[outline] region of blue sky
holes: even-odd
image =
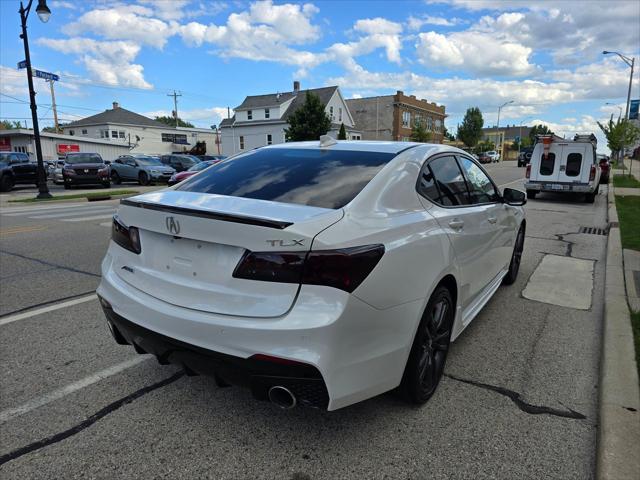
[[[93,1],[47,0],[53,14],[47,25],[40,22],[34,13],[28,22],[33,66],[59,74],[62,80],[55,86],[60,118],[69,121],[110,108],[112,100],[131,110],[146,114],[170,114],[173,100],[166,95],[175,89],[183,94],[179,100],[180,116],[202,127],[218,123],[228,108],[240,104],[246,95],[291,90],[292,80],[301,80],[303,88],[338,84],[346,98],[393,93],[398,90],[447,106],[447,127],[454,132],[467,107],[479,106],[485,115],[485,125],[496,124],[497,106],[512,99],[514,103],[502,110],[500,124],[547,122],[557,133],[597,132],[596,120],[603,120],[625,103],[630,69],[618,58],[601,56],[601,50],[616,50],[636,58],[640,50],[640,1],[582,1],[566,0],[527,2],[516,0],[336,1],[301,2],[172,0]],[[18,71],[15,64],[24,58],[19,32],[18,1],[0,0],[0,118],[29,118],[24,71]],[[48,86],[36,79],[40,115],[44,125],[52,124]],[[638,75],[634,76],[633,99],[640,96]]]

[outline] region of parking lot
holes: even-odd
[[[100,264],[110,238],[110,219],[119,201],[18,205],[6,201],[34,189],[22,189],[0,196],[0,277],[2,284],[0,315],[0,476],[5,479],[42,478],[278,478],[295,480],[334,478],[532,478],[585,479],[594,477],[598,379],[605,264],[606,236],[595,230],[580,234],[581,227],[606,229],[606,188],[602,188],[594,204],[583,203],[582,197],[541,195],[527,204],[527,236],[519,278],[513,286],[502,287],[451,348],[443,381],[433,398],[422,408],[409,407],[391,392],[331,413],[302,407],[284,411],[269,403],[255,401],[247,389],[217,387],[210,377],[188,377],[176,366],[160,366],[150,355],[138,356],[130,346],[118,346],[109,335],[99,303],[93,293],[100,280]],[[508,162],[486,166],[498,185],[522,189],[524,169]]]

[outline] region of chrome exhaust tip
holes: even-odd
[[[290,409],[294,408],[297,404],[296,398],[292,392],[288,389],[282,386],[274,386],[269,389],[268,394],[269,400],[274,404],[278,406],[283,409]]]

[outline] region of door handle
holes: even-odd
[[[461,220],[457,219],[454,219],[450,221],[448,225],[453,229],[456,230],[460,230],[463,228],[464,224],[465,223]]]
[[[489,223],[494,224],[497,222],[497,218],[495,217],[488,217],[488,219]]]

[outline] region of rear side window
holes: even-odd
[[[252,151],[218,163],[200,174],[191,178],[180,185],[177,190],[250,198],[336,209],[348,204],[390,160],[395,157],[396,153],[291,148],[267,148]]]
[[[454,156],[443,156],[430,161],[425,172],[429,172],[434,179],[437,188],[428,190],[420,191],[428,198],[438,204],[445,206],[453,206],[466,205],[470,204],[466,183],[463,175]]]
[[[582,158],[582,154],[573,152],[575,153],[570,153],[567,157],[567,161],[566,165],[565,174],[568,176],[572,176],[574,177],[579,175],[581,170]]]
[[[540,169],[540,175],[550,175],[553,173],[555,166],[555,153],[549,152],[546,158],[543,153],[541,156]]]

